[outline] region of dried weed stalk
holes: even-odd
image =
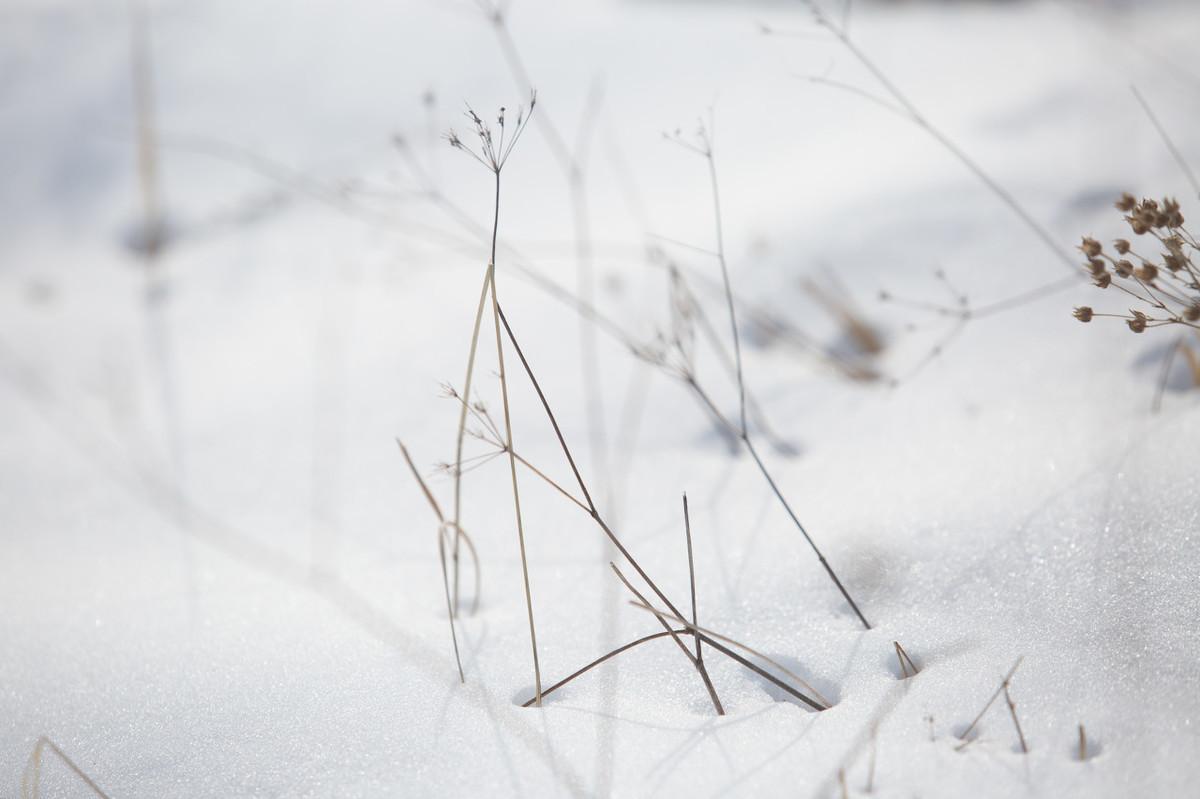
[[[48,749],[60,759],[76,777],[85,784],[92,793],[102,799],[109,799],[109,795],[103,791],[95,781],[86,773],[56,744],[46,736],[40,736],[34,745],[22,776],[21,787],[21,799],[37,799],[41,796],[40,785],[44,751]]]
[[[713,216],[716,245],[715,253],[719,266],[734,352],[736,386],[738,394],[738,419],[736,425],[726,420],[725,426],[733,431],[751,456],[773,493],[816,556],[824,569],[865,629],[870,630],[871,626],[811,536],[800,521],[770,473],[755,446],[747,420],[747,400],[739,330],[734,297],[730,281],[725,250],[719,187],[713,144],[711,119],[707,125],[701,120],[693,138],[686,137],[678,130],[672,134],[663,134],[667,139],[704,159],[708,172],[713,209]],[[697,384],[694,389],[703,397],[715,415],[721,415],[708,396]]]

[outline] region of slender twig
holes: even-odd
[[[492,275],[491,270],[486,270],[484,279],[474,320],[464,384],[464,397],[470,397],[471,386],[482,318]],[[454,475],[454,509],[453,520],[456,530],[460,529],[461,515],[461,490],[462,456],[467,413],[468,409],[465,398],[460,413],[457,435]],[[455,535],[453,553],[453,612],[457,615],[459,596],[459,536]],[[477,608],[479,597],[477,591],[474,601]]]
[[[439,505],[421,476],[404,444],[397,438],[397,443],[403,457],[439,522],[438,535],[439,556],[449,624],[457,668],[461,683],[465,683],[465,676],[461,660],[455,625],[455,616],[451,596],[447,565],[445,540],[448,526],[458,527],[454,522],[447,522]],[[455,535],[455,542],[459,536]]]
[[[1023,731],[1017,716],[1015,704],[1011,697],[1008,684],[1006,683],[1003,691],[1006,702],[1019,739],[1020,746],[1023,753],[1027,754],[1029,750],[1027,744]]]
[[[1071,254],[1064,250],[1049,231],[1041,224],[1017,201],[1015,197],[942,131],[932,124],[850,37],[845,27],[830,20],[813,0],[804,0],[812,11],[818,24],[830,31],[841,43],[878,82],[882,87],[903,110],[912,123],[923,129],[958,160],[1019,218],[1022,223],[1061,261],[1073,272],[1077,272],[1077,267]]]
[[[40,736],[37,740],[31,753],[22,777],[21,789],[23,799],[38,799],[40,795],[41,766],[44,749],[49,748],[94,794],[102,799],[109,799],[109,795],[103,791],[93,779],[88,775],[50,739],[46,736]]]
[[[963,743],[956,748],[960,750],[966,746],[971,742],[968,737],[987,711],[995,701],[1006,689],[1010,681],[1023,660],[1023,656],[1019,656],[997,688],[971,723],[958,737]]]
[[[1086,761],[1087,757],[1087,741],[1084,726],[1081,721],[1078,726],[1078,752],[1080,762]]]
[[[625,644],[592,661],[561,680],[547,687],[542,693],[543,699],[568,683],[608,660],[624,652],[648,642],[669,636],[688,632],[685,630],[668,630],[647,635]],[[532,698],[523,703],[522,707],[531,707],[536,699]]]
[[[893,642],[902,675],[902,680],[920,673],[918,668],[898,641]]]
[[[594,115],[601,96],[596,84],[589,95],[578,137],[573,148],[569,146],[550,115],[543,113],[538,116],[536,122],[562,172],[568,188],[575,248],[577,294],[585,305],[592,306],[595,300],[595,269],[587,199],[586,166],[592,133],[596,127],[587,117]],[[608,441],[600,388],[602,381],[595,329],[581,316],[579,329],[582,376],[587,417],[592,468],[607,482],[608,470]],[[507,22],[507,13],[501,4],[483,6],[515,83],[524,91],[532,91],[533,83]]]
[[[503,411],[504,415],[505,443],[509,458],[512,490],[522,568],[522,573],[528,618],[535,679],[536,705],[541,705],[541,679],[532,599],[525,543],[525,539],[519,493],[507,384],[503,354],[503,339],[500,333],[500,314],[493,267],[489,267],[491,293]],[[497,202],[499,195],[499,175],[497,171]]]
[[[698,621],[695,576],[690,518],[687,495],[683,493],[683,508],[685,524],[685,532],[687,547],[689,578],[692,618],[692,624],[697,625]],[[695,654],[698,661],[703,659],[700,639],[695,640]]]
[[[686,624],[680,612],[634,558],[602,516],[593,501],[551,407],[501,307],[498,311],[499,317],[535,391],[583,495],[588,508],[588,514],[617,549],[625,560],[668,608],[677,620]],[[816,710],[825,710],[825,707],[750,661],[722,645],[709,633],[697,629],[694,634],[702,636],[705,643],[758,674]]]
[[[870,630],[871,626],[819,548],[785,498],[754,446],[747,423],[747,409],[745,383],[736,310],[725,253],[719,188],[712,139],[708,129],[702,124],[699,131],[699,145],[692,144],[677,137],[667,138],[704,158],[707,163],[713,207],[717,257],[719,262],[734,348],[737,387],[739,399],[739,422],[737,434],[754,460],[756,465],[795,526],[802,535],[837,588],[865,629]]]
[[[570,468],[583,495],[589,514],[628,563],[663,602],[678,615],[677,609],[649,576],[611,529],[598,510],[584,481],[569,447],[566,442],[556,418],[534,373],[504,313],[503,308],[499,306],[498,311],[499,317],[534,389],[537,394]]]

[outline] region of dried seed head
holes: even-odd
[[[1114,247],[1118,253],[1124,255],[1129,253],[1131,248],[1129,240],[1124,239],[1118,239],[1114,241]]]
[[[1127,192],[1123,192],[1118,200],[1115,204],[1115,207],[1122,212],[1128,212],[1132,210],[1137,203],[1136,197]]]
[[[1114,270],[1117,275],[1123,278],[1127,278],[1131,276],[1134,270],[1133,264],[1130,261],[1122,259],[1114,264]]]
[[[1089,237],[1084,237],[1080,246],[1081,251],[1090,258],[1094,258],[1100,255],[1102,251],[1102,246],[1096,239]]]
[[[1153,282],[1156,278],[1158,274],[1158,269],[1154,264],[1148,263],[1144,263],[1139,269],[1135,270],[1135,276],[1144,282]]]
[[[1098,288],[1105,289],[1110,285],[1112,279],[1110,273],[1104,272],[1097,276],[1093,282]]]
[[[1139,311],[1131,310],[1132,317],[1125,322],[1132,332],[1137,333],[1141,333],[1145,331],[1147,324],[1147,318],[1145,314]]]
[[[1104,261],[1098,258],[1091,258],[1088,263],[1088,268],[1094,276],[1098,277],[1106,273],[1106,265]]]
[[[1184,263],[1181,258],[1172,253],[1168,253],[1163,256],[1165,267],[1172,272],[1177,272],[1183,268]]]
[[[1200,304],[1193,304],[1183,311],[1183,318],[1191,323],[1200,320]]]
[[[1127,217],[1127,221],[1129,222],[1131,228],[1136,235],[1142,235],[1148,232],[1149,228],[1149,225],[1139,219],[1132,217]]]
[[[1093,317],[1093,309],[1088,306],[1075,307],[1073,314],[1076,319],[1084,323],[1087,323],[1091,321]]]

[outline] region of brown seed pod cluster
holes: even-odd
[[[1099,289],[1113,288],[1133,298],[1137,306],[1126,313],[1100,313],[1087,306],[1076,307],[1074,317],[1084,323],[1101,316],[1123,319],[1132,332],[1141,333],[1150,328],[1168,325],[1183,325],[1200,330],[1200,274],[1193,260],[1200,252],[1200,244],[1187,229],[1179,202],[1172,198],[1139,200],[1125,192],[1115,204],[1140,244],[1137,249],[1129,239],[1119,238],[1113,241],[1111,255],[1096,238],[1083,237],[1079,249],[1086,259],[1084,266]],[[1157,251],[1145,256],[1137,251],[1150,252],[1140,241],[1146,242]]]

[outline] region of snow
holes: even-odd
[[[589,140],[585,179],[601,309],[645,341],[669,319],[665,276],[645,260],[646,233],[690,274],[720,279],[714,259],[667,240],[714,247],[706,163],[661,136],[712,114],[727,248],[734,290],[828,343],[839,330],[800,282],[833,272],[889,343],[879,365],[900,385],[851,383],[801,351],[746,335],[746,382],[796,457],[758,442],[774,478],[875,627],[863,632],[746,455],[732,457],[693,396],[601,334],[597,339],[608,456],[592,451],[577,315],[516,271],[517,258],[572,292],[577,279],[569,188],[544,132],[533,124],[504,173],[497,283],[503,304],[590,486],[623,542],[680,608],[689,588],[679,495],[690,498],[701,623],[783,662],[836,703],[818,714],[711,650],[705,658],[728,715],[717,717],[695,672],[667,639],[629,651],[527,710],[533,678],[507,467],[501,458],[466,476],[464,518],[484,565],[481,609],[457,621],[467,683],[457,682],[437,555],[436,521],[395,447],[403,439],[445,509],[453,484],[432,465],[452,459],[457,409],[438,386],[461,383],[487,245],[426,200],[391,137],[400,133],[441,191],[482,227],[491,223],[491,176],[440,140],[467,100],[482,113],[521,102],[493,30],[471,3],[158,3],[149,9],[164,200],[173,234],[152,283],[127,243],[140,218],[127,4],[53,1],[0,6],[0,653],[0,796],[19,796],[30,753],[45,734],[111,796],[842,795],[912,796],[1184,796],[1200,778],[1200,725],[1197,398],[1175,379],[1158,415],[1149,411],[1166,336],[1071,319],[1072,306],[1118,302],[1084,282],[965,325],[877,299],[877,292],[947,303],[937,268],[979,308],[1063,278],[1069,272],[986,188],[923,131],[866,99],[805,79],[821,74],[879,93],[869,75],[796,4],[513,2],[509,26],[540,94],[538,108],[570,141]],[[923,113],[1007,187],[1062,245],[1120,234],[1115,194],[1179,195],[1187,215],[1200,205],[1127,87],[1140,87],[1185,155],[1199,154],[1191,4],[1162,3],[854,3],[850,34]],[[614,647],[655,630],[608,571],[614,552],[585,514],[525,472],[520,481],[543,681],[547,685]],[[517,451],[566,486],[574,485],[552,431],[510,350],[506,353]],[[1031,751],[1023,755],[1001,697],[960,752],[960,735],[1021,656],[1010,690]],[[88,789],[48,751],[40,769],[44,796],[88,796]],[[724,412],[736,413],[736,390],[711,354],[701,358],[700,377]],[[494,341],[485,334],[476,386],[498,415]],[[696,289],[720,336],[728,334],[721,297]],[[901,681],[892,641],[899,641],[923,670]],[[1091,757],[1078,761],[1078,724],[1085,725]]]

